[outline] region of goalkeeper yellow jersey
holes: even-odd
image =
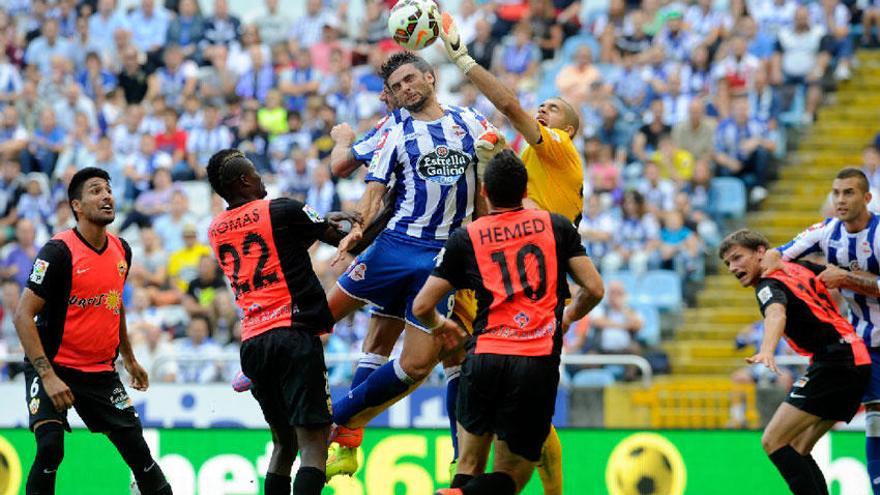
[[[583,170],[579,153],[567,133],[558,129],[550,129],[540,124],[542,138],[540,143],[528,146],[521,156],[528,173],[528,196],[539,208],[563,215],[574,223],[578,221],[583,208]]]

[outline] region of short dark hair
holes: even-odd
[[[421,72],[435,74],[430,64],[421,57],[409,51],[404,51],[395,53],[388,58],[383,64],[380,69],[380,74],[386,85],[390,77],[396,70],[405,65],[412,64]]]
[[[513,207],[520,206],[527,189],[528,175],[525,166],[517,154],[508,148],[498,153],[489,162],[483,176],[483,181],[486,188],[488,197],[493,206],[500,207]]]
[[[213,190],[221,197],[228,202],[230,193],[229,186],[249,168],[252,164],[240,150],[232,148],[228,148],[219,151],[213,154],[209,160],[206,170],[209,181]]]
[[[747,229],[740,229],[726,236],[721,242],[718,249],[719,258],[723,259],[729,250],[736,246],[741,246],[754,251],[763,246],[766,250],[770,248],[770,243],[765,236],[757,232]]]
[[[96,178],[100,178],[110,183],[110,177],[107,171],[103,169],[95,167],[88,167],[76,172],[72,178],[68,187],[68,201],[76,221],[78,217],[72,205],[72,201],[82,199],[82,193],[84,185],[89,179]]]
[[[870,184],[867,177],[863,171],[854,167],[848,167],[839,171],[835,178],[836,179],[843,179],[856,178],[863,192],[870,192]]]

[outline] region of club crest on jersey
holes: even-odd
[[[849,269],[852,271],[857,271],[861,270],[860,264],[859,264],[858,260],[851,260],[849,264]]]
[[[420,157],[417,166],[418,173],[423,179],[428,180],[447,186],[455,184],[465,172],[468,165],[472,162],[472,157],[458,150],[451,149],[444,145],[435,147],[433,151]]]
[[[127,263],[123,260],[121,260],[117,265],[117,269],[119,273],[120,277],[124,277],[127,270]]]
[[[33,267],[32,272],[29,278],[30,281],[36,284],[40,284],[42,283],[48,268],[49,264],[47,261],[37,258],[34,263]]]
[[[34,397],[30,400],[29,404],[29,408],[30,412],[32,415],[36,415],[39,410],[40,402],[40,398],[36,397]]]
[[[522,311],[515,316],[514,315],[514,320],[520,328],[520,329],[524,329],[529,322],[530,318],[526,313]]]

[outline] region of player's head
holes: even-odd
[[[540,105],[537,112],[536,119],[543,126],[562,130],[567,132],[571,138],[576,134],[579,128],[579,118],[574,108],[566,101],[560,97],[555,97],[547,100]]]
[[[494,156],[489,162],[483,176],[483,188],[482,193],[488,200],[492,207],[501,208],[509,208],[521,206],[522,201],[526,194],[528,178],[526,169],[520,158],[511,149],[505,149]]]
[[[411,52],[404,51],[396,53],[390,56],[381,67],[381,75],[390,94],[397,105],[413,112],[421,111],[434,97],[434,87],[435,77],[433,69],[427,61]]]
[[[858,168],[849,167],[840,170],[832,184],[831,198],[836,217],[843,222],[851,222],[868,215],[868,205],[872,198],[869,182],[865,174]]]
[[[105,226],[113,222],[115,218],[115,205],[108,172],[102,169],[94,167],[87,167],[74,174],[68,186],[68,202],[75,218],[78,223],[81,219],[98,225]]]
[[[755,285],[760,279],[762,270],[760,264],[765,252],[770,248],[770,243],[762,234],[746,229],[740,229],[730,234],[722,240],[719,246],[719,256],[733,275],[738,279],[742,286],[746,287]]]
[[[264,183],[253,164],[242,152],[236,149],[225,149],[215,153],[210,159],[206,169],[209,181],[214,191],[228,203],[264,198],[267,194]]]

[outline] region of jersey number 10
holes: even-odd
[[[534,301],[540,300],[546,293],[547,286],[546,267],[546,261],[544,253],[536,244],[528,243],[516,252],[516,266],[522,291],[525,296]],[[503,249],[491,252],[491,259],[499,266],[501,273],[507,300],[511,301],[515,293],[506,255]],[[538,271],[538,281],[536,288],[529,280],[526,268],[526,258],[530,255],[534,256]]]

